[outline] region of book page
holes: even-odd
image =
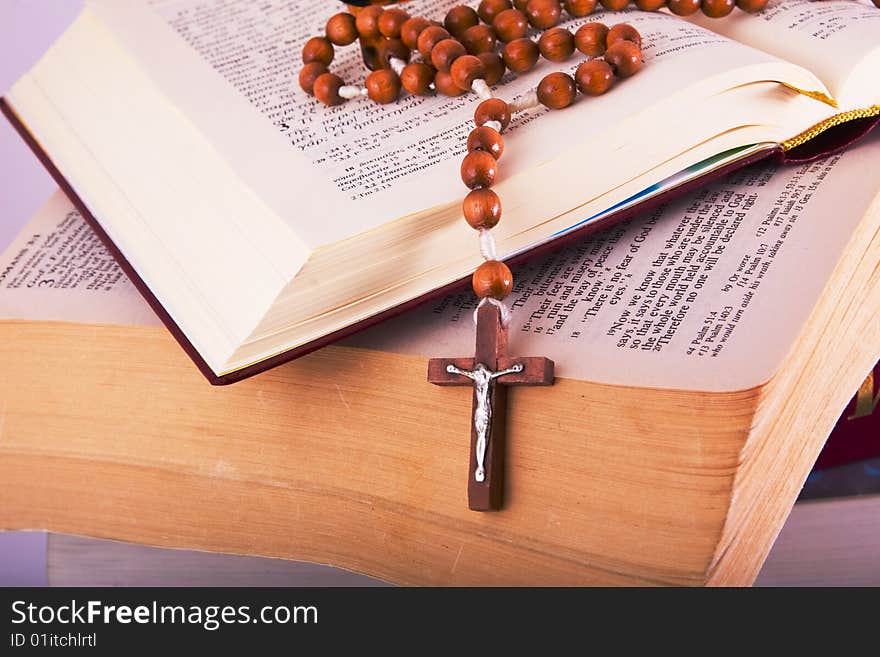
[[[458,170],[478,98],[472,93],[457,98],[403,96],[399,102],[383,106],[363,98],[329,109],[297,88],[301,45],[311,36],[322,34],[327,17],[343,9],[341,3],[298,0],[267,0],[258,3],[241,0],[149,0],[148,4],[92,0],[89,5],[168,95],[207,136],[229,162],[240,163],[249,185],[313,248],[423,210],[458,202],[462,194]],[[646,40],[644,70],[603,97],[587,99],[561,112],[532,111],[520,117],[506,134],[505,177],[524,172],[670,96],[724,72],[779,60],[666,14],[632,11],[603,13],[563,23],[572,31],[587,20],[634,23]],[[533,88],[551,70],[574,70],[583,58],[578,56],[558,66],[542,60],[533,72],[519,76],[508,73],[499,89],[501,97],[512,100]],[[331,68],[350,84],[361,85],[366,74],[356,45],[338,49]],[[406,4],[408,12],[442,19],[453,0],[422,0]],[[246,141],[251,132],[259,137],[252,147]]]
[[[0,318],[150,326],[161,326],[161,323],[96,235],[59,189],[25,226],[13,242],[0,256]]]
[[[809,315],[855,229],[878,194],[878,178],[865,172],[874,170],[880,156],[880,132],[845,153],[801,167],[750,167],[640,218],[613,228],[552,255],[514,268],[515,287],[508,300],[513,310],[510,332],[511,354],[548,356],[556,361],[558,376],[624,385],[713,391],[746,389],[767,381],[778,368]],[[432,356],[467,356],[473,353],[475,297],[470,289],[376,327],[348,341],[356,346]]]
[[[722,20],[712,20],[699,13],[690,18],[694,22],[722,34],[803,66],[818,76],[831,91],[835,98],[852,107],[861,107],[880,102],[880,93],[876,83],[880,61],[880,12],[870,0],[770,0],[765,10],[755,15],[739,11]],[[871,67],[869,80],[851,80],[853,72],[866,66]]]

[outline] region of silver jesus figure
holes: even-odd
[[[476,448],[476,460],[475,481],[480,482],[485,481],[485,469],[484,464],[489,431],[492,417],[491,396],[493,381],[502,376],[513,373],[520,373],[523,369],[523,364],[516,364],[507,369],[496,372],[491,371],[481,363],[477,363],[472,371],[463,370],[449,363],[446,368],[447,372],[468,377],[474,381],[474,387],[476,402],[473,421],[477,433]]]

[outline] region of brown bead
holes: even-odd
[[[667,0],[667,6],[673,14],[681,16],[687,16],[694,13],[700,9],[701,0]]]
[[[600,0],[602,5],[605,9],[617,11],[624,9],[628,5],[630,0]]]
[[[508,0],[482,0],[477,9],[478,17],[487,24],[491,25],[495,17],[504,10],[512,8],[512,3]]]
[[[584,62],[580,64],[575,74],[575,79],[577,86],[581,93],[591,96],[597,96],[605,93],[612,86],[614,79],[614,74],[610,65],[605,61],[601,59],[592,59]]]
[[[539,38],[538,45],[541,55],[549,61],[558,62],[564,61],[570,57],[574,51],[574,37],[567,29],[560,27],[548,29]]]
[[[437,71],[434,80],[435,89],[440,93],[452,97],[464,94],[466,91],[457,86],[453,80],[450,73],[441,71]]]
[[[424,29],[431,25],[429,21],[422,17],[413,17],[404,22],[401,28],[401,39],[407,47],[413,50],[418,48],[418,40],[419,36]]]
[[[399,77],[393,70],[387,69],[374,71],[368,75],[365,81],[365,86],[371,99],[380,104],[387,104],[395,101],[399,96],[401,88],[401,82]]]
[[[428,95],[432,92],[430,86],[434,79],[435,71],[432,66],[422,62],[417,62],[406,65],[401,72],[400,79],[403,88],[411,94],[421,96]]]
[[[526,6],[526,15],[530,24],[537,29],[546,29],[558,25],[561,19],[562,9],[559,0],[529,0]]]
[[[592,22],[582,25],[575,34],[574,38],[576,48],[583,54],[591,57],[595,57],[604,54],[606,47],[606,40],[609,29],[604,24]]]
[[[619,41],[607,49],[604,58],[614,71],[616,75],[622,78],[628,77],[636,73],[641,66],[642,62],[642,54],[640,48],[630,41]]]
[[[517,73],[523,73],[529,71],[536,65],[539,55],[539,51],[537,46],[534,42],[527,38],[520,38],[506,44],[502,52],[503,60],[508,69]]]
[[[631,25],[626,23],[622,23],[614,26],[610,29],[606,37],[606,47],[610,47],[615,43],[619,41],[629,41],[634,43],[641,49],[641,36],[637,29]]]
[[[500,300],[506,298],[511,292],[513,288],[513,277],[509,268],[502,262],[494,260],[489,260],[482,263],[475,271],[472,278],[472,286],[475,293],[479,298],[492,298]]]
[[[488,25],[481,24],[470,27],[462,34],[461,39],[462,43],[470,54],[477,55],[481,53],[494,51],[496,43],[496,36],[493,28]]]
[[[475,229],[490,229],[497,225],[501,217],[502,209],[500,198],[493,190],[487,188],[470,191],[465,198],[462,205],[463,215],[468,224]]]
[[[702,0],[701,7],[702,11],[707,17],[714,18],[720,18],[729,15],[735,7],[735,0]]]
[[[410,18],[409,14],[403,10],[398,8],[389,8],[380,14],[377,21],[379,32],[384,36],[390,38],[400,38],[402,25]]]
[[[431,61],[431,53],[436,44],[451,37],[448,31],[442,27],[434,25],[430,25],[421,31],[418,38],[417,43],[418,50],[426,61]]]
[[[459,41],[452,38],[448,38],[436,44],[433,49],[431,55],[431,62],[438,71],[449,72],[452,64],[458,58],[468,53],[465,48]]]
[[[517,9],[508,9],[498,14],[493,21],[492,25],[496,33],[497,38],[503,42],[510,42],[516,39],[524,37],[528,29],[528,21],[524,13]]]
[[[380,36],[378,24],[379,17],[384,11],[383,7],[376,5],[370,5],[357,12],[356,19],[356,25],[359,36],[364,39],[374,39]]]
[[[494,182],[497,172],[497,163],[494,157],[485,151],[475,151],[467,154],[464,158],[462,162],[460,171],[462,180],[467,187],[471,189],[490,187]]]
[[[638,8],[643,11],[657,11],[666,5],[666,0],[635,0],[635,3]]]
[[[872,0],[874,5],[879,8],[880,8],[880,0]]]
[[[334,45],[345,46],[351,44],[357,39],[358,35],[355,18],[352,14],[345,12],[341,12],[331,17],[326,24],[325,31],[326,36]]]
[[[315,61],[304,65],[299,74],[299,82],[300,86],[306,93],[310,94],[314,93],[313,89],[315,81],[319,76],[327,72],[327,66],[321,62]]]
[[[485,151],[492,155],[496,160],[500,159],[504,149],[503,140],[499,132],[490,127],[484,125],[474,128],[469,135],[467,141],[467,148],[469,152],[478,151]]]
[[[458,38],[469,28],[479,23],[479,17],[477,13],[472,7],[461,5],[452,8],[448,11],[444,20],[444,27],[454,36]]]
[[[591,14],[595,9],[597,4],[597,0],[564,0],[564,8],[568,14],[574,17],[582,17]]]
[[[313,91],[316,98],[326,105],[331,106],[341,104],[344,100],[339,94],[339,89],[343,86],[344,82],[338,75],[329,72],[319,75],[315,80],[313,86]]]
[[[478,56],[484,66],[486,83],[490,86],[496,85],[502,78],[506,70],[506,68],[501,57],[496,52],[489,52],[485,53],[480,53]]]
[[[470,91],[474,80],[479,79],[485,79],[485,70],[482,62],[476,55],[463,55],[455,60],[450,68],[450,72],[453,82],[465,91]]]
[[[405,62],[409,60],[410,56],[410,49],[399,39],[393,39],[389,38],[380,40],[378,50],[378,54],[382,67],[387,68],[391,68],[390,60],[394,58]]]
[[[541,80],[537,88],[537,96],[540,103],[551,109],[562,109],[572,104],[576,96],[576,86],[574,81],[570,75],[560,72],[556,72],[547,75]]]
[[[328,66],[332,61],[334,57],[334,49],[330,40],[324,37],[312,37],[305,44],[302,51],[302,60],[305,64],[316,61],[320,62]]]
[[[525,12],[529,0],[512,0],[515,8],[523,12]]]
[[[766,6],[769,0],[736,0],[736,4],[739,9],[748,13],[756,13],[763,10]],[[874,4],[880,8],[880,0],[874,0]]]
[[[511,120],[511,113],[509,105],[501,99],[497,98],[491,98],[483,101],[478,105],[475,111],[474,118],[475,125],[480,126],[484,125],[487,121],[496,121],[501,124],[502,130],[508,127]]]

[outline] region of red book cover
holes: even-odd
[[[869,374],[836,424],[816,462],[815,470],[823,469],[880,456],[880,361]]]

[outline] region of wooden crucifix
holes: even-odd
[[[434,358],[429,361],[428,381],[437,385],[452,386],[473,385],[473,407],[468,478],[468,501],[470,510],[483,511],[500,509],[503,505],[506,393],[503,386],[514,385],[552,385],[554,381],[554,364],[552,360],[542,357],[511,358],[508,354],[508,329],[502,324],[500,310],[494,305],[485,302],[477,311],[475,358]]]

